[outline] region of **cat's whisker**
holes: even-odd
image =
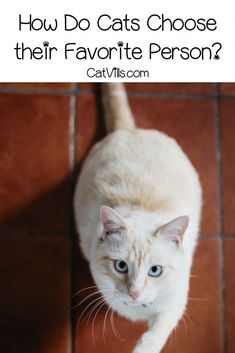
[[[100,292],[101,291],[113,291],[117,292],[117,290],[115,289],[108,288],[102,287],[98,287],[95,285],[93,286],[91,286],[83,288],[78,291],[72,295],[71,300],[71,301],[78,295],[82,292],[86,291],[87,290],[96,289]]]
[[[204,298],[200,298],[188,297],[188,300],[195,301],[203,301],[208,302],[208,299]]]
[[[97,303],[93,306],[95,307],[91,307],[90,311],[88,312],[85,318],[85,319],[88,324],[92,315],[96,309],[97,308],[98,308],[100,304],[104,302],[106,300],[103,298],[98,298],[101,300],[97,301]]]
[[[103,340],[105,343],[105,335],[107,335],[106,324],[107,318],[109,313],[111,309],[111,306],[108,306],[107,311],[106,311],[103,323]]]
[[[101,298],[101,300],[91,309],[90,313],[87,314],[87,323],[89,323],[89,321],[93,313],[100,304],[106,301],[106,299],[109,299],[113,296],[110,296],[106,298]],[[89,314],[89,318],[88,316]]]
[[[77,324],[77,329],[80,324],[81,320],[83,316],[90,306],[92,306],[96,301],[97,303],[97,301],[102,299],[103,301],[103,297],[101,296],[95,299],[85,307],[80,316]]]
[[[198,278],[202,276],[200,275],[192,275],[191,273],[190,278]]]
[[[94,296],[98,294],[102,295],[103,294],[99,291],[101,290],[98,290],[88,295],[80,302],[76,305],[74,306],[70,309],[71,311],[77,308],[87,300],[93,296]],[[106,289],[104,292],[110,293],[111,291],[111,293],[115,291],[112,289]]]
[[[184,314],[187,318],[191,325],[191,326],[195,326],[194,325],[189,315],[186,310],[185,310]]]
[[[185,319],[183,315],[182,318],[182,319],[184,323],[184,324],[185,338],[187,334],[187,324]]]
[[[88,286],[90,287],[86,287],[79,290],[75,293],[72,295],[71,300],[75,299],[73,298],[75,297],[80,293],[86,290],[94,289],[94,288],[98,289],[98,287],[96,286]]]
[[[98,314],[101,309],[106,303],[106,301],[103,301],[103,302],[98,309],[95,315],[94,316],[92,323],[92,338],[95,345],[94,327],[96,318]]]
[[[110,317],[111,325],[111,326],[114,333],[117,338],[122,341],[125,342],[126,340],[119,336],[119,335],[116,329],[114,321],[114,313],[113,309]]]
[[[77,304],[70,309],[71,311],[77,308],[81,305],[87,300],[93,296],[98,295],[96,294],[101,294],[100,291],[95,291],[97,292],[94,292],[85,297],[82,301]]]
[[[96,291],[85,297],[82,301],[68,309],[68,312],[71,312],[77,308],[87,300],[91,297],[96,294],[101,294],[99,290]],[[88,287],[86,288],[84,288],[84,290],[88,288],[90,288]],[[71,298],[71,302],[73,301]],[[96,286],[93,287],[97,288]],[[76,295],[72,296],[75,297],[75,296]]]

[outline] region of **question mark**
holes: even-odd
[[[218,42],[215,43],[211,46],[214,47],[215,45],[219,45],[219,47],[216,51],[214,57],[215,60],[219,60],[220,59],[220,55],[219,57],[218,53],[221,49],[222,48],[222,44]]]

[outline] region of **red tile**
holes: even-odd
[[[71,344],[70,341],[70,317],[69,313],[70,299],[70,242],[68,238],[17,237],[0,238],[0,285],[1,289],[0,294],[0,310],[1,314],[0,323],[1,340],[0,341],[0,351],[8,353],[69,353]]]
[[[72,83],[21,83],[18,82],[14,83],[0,83],[0,88],[8,88],[15,89],[13,88],[20,89],[31,89],[35,90],[40,89],[53,90],[67,90],[71,89],[72,85]]]
[[[90,94],[88,95],[83,95],[78,97],[78,111],[77,115],[78,127],[77,126],[78,136],[77,140],[78,142],[78,161],[81,162],[85,157],[95,142],[99,141],[105,134],[105,130],[103,122],[103,118],[101,112],[101,108],[99,99],[95,96]]]
[[[131,92],[142,92],[170,94],[182,94],[211,95],[215,93],[215,85],[210,83],[126,83],[126,89]],[[79,83],[79,89],[84,90],[96,90],[98,85],[90,83]]]
[[[234,97],[235,93],[235,83],[221,83],[220,86],[220,94],[225,95],[233,95]]]
[[[221,346],[220,335],[220,278],[218,240],[216,239],[201,240],[195,255],[195,263],[192,270],[191,288],[189,296],[189,303],[185,317],[179,325],[176,331],[168,341],[164,350],[165,353],[174,351],[184,353],[221,353],[220,346]],[[130,353],[141,334],[146,328],[144,324],[140,323],[132,323],[115,315],[115,326],[121,339],[116,337],[112,329],[109,315],[106,323],[107,335],[103,336],[103,329],[105,314],[108,307],[102,307],[95,318],[95,310],[89,319],[89,313],[98,301],[90,305],[95,296],[88,297],[87,300],[82,303],[86,295],[90,295],[92,292],[88,290],[80,293],[77,299],[77,304],[81,303],[79,307],[78,318],[87,306],[87,310],[84,313],[77,330],[76,341],[76,353],[83,353],[87,352],[92,353],[117,353],[121,351],[123,353]],[[80,258],[78,267],[79,269],[78,281],[80,290],[93,284],[86,263]],[[93,334],[92,336],[92,324],[94,321]]]
[[[223,174],[222,178],[223,186],[223,213],[224,233],[235,234],[235,221],[234,217],[235,209],[235,200],[234,196],[235,190],[235,166],[234,162],[235,142],[235,100],[221,100],[221,116],[222,122],[221,121],[222,154],[222,166]]]
[[[155,128],[168,134],[176,139],[189,157],[198,171],[202,184],[204,197],[203,198],[204,203],[203,207],[202,228],[202,233],[214,233],[218,232],[217,180],[216,152],[215,130],[214,107],[214,102],[211,100],[198,100],[182,99],[147,97],[130,97],[130,101],[132,109],[136,118],[137,126],[144,128]]]
[[[70,104],[69,97],[59,96],[1,94],[0,100],[0,198],[5,201],[0,203],[0,229],[6,231],[38,231],[67,232],[69,224],[69,186],[68,182],[69,176],[69,115]]]
[[[213,94],[214,92],[214,85],[209,83],[127,83],[126,86],[128,91],[145,92],[168,93],[168,94],[172,93],[177,94]]]
[[[99,86],[99,84],[95,83],[88,82],[82,83],[79,82],[78,85],[79,90],[84,91],[89,90],[95,91],[100,88],[98,88]]]
[[[225,271],[225,282],[226,304],[226,320],[227,352],[230,353],[235,353],[235,338],[234,334],[235,322],[235,308],[234,304],[235,292],[235,278],[234,274],[235,262],[235,238],[231,239],[225,239],[224,244],[224,253],[225,261],[224,259]]]

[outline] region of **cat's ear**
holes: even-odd
[[[118,213],[111,208],[107,206],[101,206],[100,211],[100,218],[103,225],[104,230],[103,235],[106,236],[115,232],[123,232],[125,229],[126,231],[126,226],[124,222],[120,216],[119,217]]]
[[[157,234],[161,236],[163,236],[167,239],[174,242],[178,248],[181,244],[183,239],[184,234],[188,226],[189,221],[189,217],[187,216],[181,216],[168,223],[164,225],[158,230]]]

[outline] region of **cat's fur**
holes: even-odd
[[[123,84],[103,84],[103,95],[105,115],[107,129],[110,134],[92,148],[84,164],[78,182],[75,195],[75,212],[82,250],[90,265],[90,269],[95,282],[110,307],[123,316],[132,320],[147,320],[150,328],[141,338],[134,349],[133,353],[156,353],[160,352],[168,337],[183,315],[187,301],[191,263],[199,228],[201,204],[201,189],[198,176],[190,161],[174,139],[156,130],[145,130],[136,128],[128,103]],[[120,274],[114,267],[114,260],[124,260],[128,266],[128,273]],[[161,265],[164,273],[158,277],[151,277],[148,273],[150,266]],[[187,116],[184,123],[187,124]]]

